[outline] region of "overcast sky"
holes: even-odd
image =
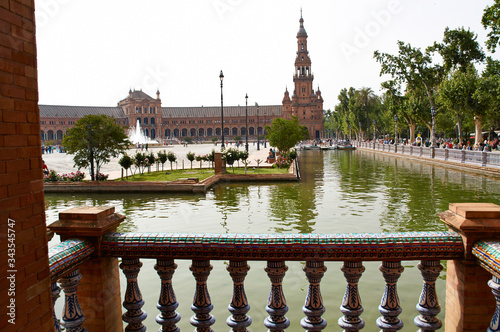
[[[380,66],[373,58],[373,51],[396,53],[398,39],[423,48],[442,40],[445,27],[455,28],[463,26],[477,33],[483,48],[486,33],[480,22],[485,7],[492,4],[493,0],[351,0],[298,1],[292,0],[78,0],[35,0],[36,9],[39,97],[40,104],[92,106],[115,106],[118,101],[126,97],[130,88],[141,89],[153,97],[159,88],[163,107],[186,106],[220,106],[220,69],[224,74],[224,106],[244,105],[247,92],[249,104],[272,105],[281,104],[285,88],[293,91],[293,76],[301,7],[308,37],[308,46],[314,77],[314,88],[320,87],[324,101],[324,109],[334,109],[341,88],[368,86],[380,94],[380,83],[388,77],[379,77]]]

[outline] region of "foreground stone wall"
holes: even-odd
[[[0,272],[0,331],[51,331],[53,328],[46,235],[40,142],[40,131],[38,103],[36,53],[34,11],[34,2],[29,0],[1,0],[0,5],[0,239],[1,265]]]

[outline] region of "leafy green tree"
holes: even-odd
[[[191,144],[192,142],[192,138],[190,137],[184,137],[184,139],[183,139],[187,144]]]
[[[308,129],[304,126],[299,125],[298,118],[292,115],[292,119],[289,120],[280,118],[275,118],[272,123],[270,127],[266,127],[268,140],[269,138],[270,145],[276,147],[280,151],[284,153],[288,152],[294,146],[301,141],[309,138]]]
[[[217,141],[218,141],[218,137],[212,137],[211,141],[214,143],[215,146]]]
[[[234,148],[230,148],[225,151],[223,156],[227,164],[231,165],[234,174],[234,162],[240,159],[240,152],[238,149]]]
[[[484,10],[481,23],[485,29],[490,29],[487,35],[488,39],[487,38],[486,45],[487,49],[493,53],[496,51],[496,48],[500,40],[500,0],[495,0],[493,6],[487,6]]]
[[[158,157],[158,159],[162,166],[162,172],[164,169],[164,164],[167,160],[167,154],[165,150],[161,151],[159,151],[157,155]]]
[[[195,159],[195,153],[194,153],[190,151],[186,154],[186,158],[190,161],[191,165],[191,170],[192,168],[192,164]]]
[[[396,82],[406,86],[407,91],[415,91],[413,92],[423,91],[426,95],[431,108],[435,108],[434,95],[440,82],[441,82],[444,74],[444,70],[442,66],[438,64],[433,64],[433,49],[429,48],[424,52],[419,48],[415,48],[398,40],[398,55],[394,55],[377,51],[374,52],[374,57],[381,65],[380,75],[387,74],[391,75]],[[417,115],[431,129],[431,112],[428,111]],[[432,146],[436,146],[436,140],[433,131],[431,137]]]
[[[146,164],[146,156],[145,154],[137,151],[134,157],[134,164],[138,170],[140,174],[143,174]]]
[[[126,173],[126,177],[128,177],[128,169],[133,165],[133,161],[131,157],[127,154],[126,153],[120,158],[119,162],[120,166],[125,169]]]
[[[177,158],[177,156],[172,151],[168,151],[167,156],[168,161],[169,161],[171,166],[171,170],[173,170],[173,162],[176,162]]]
[[[468,67],[472,64],[477,63],[479,64],[485,61],[485,55],[480,45],[477,41],[477,35],[468,29],[460,28],[451,30],[446,26],[444,33],[443,42],[439,43],[435,42],[433,46],[428,49],[435,50],[440,54],[443,59],[443,67],[446,73],[456,70],[460,70],[462,72],[466,72]]]
[[[74,127],[69,129],[62,143],[68,153],[74,155],[74,163],[79,169],[90,167],[90,161],[91,153],[90,146],[92,141],[93,156],[95,167],[95,175],[100,172],[101,166],[109,162],[111,157],[117,157],[126,151],[126,150],[131,143],[120,125],[115,124],[114,119],[105,115],[87,115],[76,122]]]

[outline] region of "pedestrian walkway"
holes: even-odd
[[[133,157],[137,151],[145,153],[153,152],[155,156],[161,150],[171,151],[177,155],[177,163],[173,165],[174,169],[189,169],[192,165],[186,157],[187,152],[192,152],[196,155],[203,155],[211,153],[212,150],[220,152],[220,143],[216,146],[210,143],[208,144],[191,144],[187,146],[180,145],[158,146],[149,147],[148,151],[134,148],[129,149],[127,153]],[[65,153],[54,152],[49,154],[43,154],[42,157],[50,170],[54,170],[59,174],[69,173],[78,171],[77,167],[74,167],[73,155]],[[270,166],[266,161],[270,147],[264,148],[262,143],[259,151],[256,144],[249,143],[249,155],[250,167],[258,166],[256,160],[259,159],[262,161],[261,166]],[[120,158],[112,158],[109,163],[102,166],[101,173],[109,175],[108,179],[116,179],[121,177],[121,168],[118,162]],[[85,174],[85,179],[90,180],[90,173],[89,169],[81,169]],[[193,168],[199,168],[199,162],[193,161]],[[168,160],[163,169],[170,169],[170,164]],[[239,150],[244,151],[244,145],[240,145]],[[236,148],[236,145],[228,145],[228,147]],[[207,168],[209,163],[204,163]]]

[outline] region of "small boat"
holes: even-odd
[[[320,148],[319,146],[315,146],[309,145],[311,146],[302,146],[301,148],[304,150],[319,150]]]
[[[356,148],[356,147],[349,144],[350,145],[337,145],[336,149],[339,150],[355,150]]]

